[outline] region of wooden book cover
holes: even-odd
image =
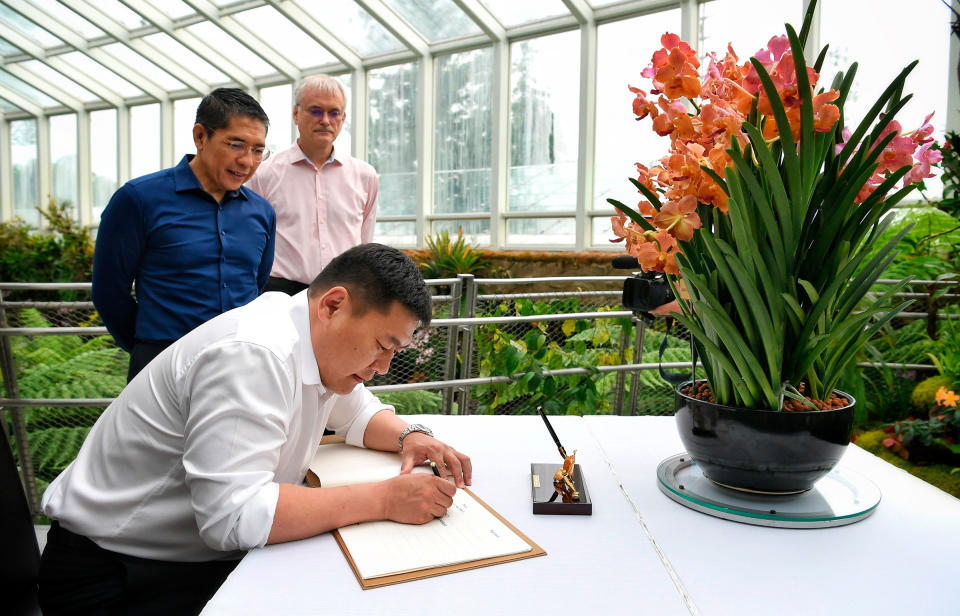
[[[447,515],[422,525],[411,525],[388,521],[379,521],[356,524],[334,531],[334,536],[363,590],[543,555],[547,553],[469,490],[460,488]],[[399,472],[400,460],[399,454],[387,454],[341,444],[320,446],[307,474],[307,485],[318,487],[387,479]],[[371,470],[378,466],[383,469],[378,479],[373,479],[378,471]],[[351,482],[349,477],[359,477],[359,481]]]

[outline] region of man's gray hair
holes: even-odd
[[[339,94],[342,98],[346,107],[346,94],[342,85],[338,79],[330,75],[324,74],[318,74],[305,77],[300,81],[295,90],[294,95],[295,103],[298,107],[301,103],[304,93],[309,90],[316,90],[323,94]]]

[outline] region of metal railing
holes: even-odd
[[[690,370],[688,337],[681,327],[669,333],[676,338],[674,356],[686,355],[682,360],[657,361],[646,334],[652,330],[659,341],[668,334],[662,318],[650,324],[628,311],[618,309],[625,276],[603,276],[509,279],[479,279],[462,274],[456,278],[430,280],[436,317],[411,350],[396,358],[389,374],[376,377],[369,389],[385,398],[425,391],[432,406],[417,412],[459,413],[532,413],[536,396],[504,392],[527,377],[527,373],[491,372],[488,364],[493,352],[489,338],[498,335],[512,344],[537,327],[552,338],[560,351],[580,334],[570,334],[564,327],[608,333],[590,340],[591,348],[603,348],[607,365],[536,366],[540,376],[566,383],[591,381],[599,392],[597,412],[617,414],[669,414],[672,410],[672,387],[657,374],[658,369]],[[70,460],[101,409],[109,405],[125,384],[127,355],[116,347],[88,299],[23,299],[24,294],[66,293],[89,296],[90,283],[0,283],[0,362],[4,391],[0,407],[10,417],[0,422],[14,448],[28,500],[35,514],[39,511],[39,496],[45,484]],[[925,287],[926,293],[902,292],[901,297],[917,300],[932,297],[933,289],[954,284],[948,281],[916,281],[912,285]],[[897,317],[908,319],[958,318],[932,309],[925,312],[902,312]],[[555,394],[559,405],[575,403],[566,397],[574,387],[566,387]],[[933,366],[924,364],[896,364],[903,370],[933,370]],[[56,454],[35,455],[41,441],[48,444]],[[57,447],[55,438],[67,434],[73,444]],[[536,308],[529,314],[523,314],[523,306]]]

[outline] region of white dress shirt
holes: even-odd
[[[159,355],[123,391],[95,423],[74,462],[48,487],[43,498],[43,512],[67,529],[88,537],[105,549],[144,558],[174,561],[201,561],[241,557],[242,551],[265,545],[271,529],[281,483],[300,484],[326,426],[346,438],[347,443],[361,447],[368,422],[380,410],[389,409],[361,384],[345,397],[327,391],[322,384],[311,342],[306,291],[292,297],[279,293],[267,293],[247,305],[222,314],[195,329]]]

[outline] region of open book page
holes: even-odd
[[[388,521],[365,522],[338,529],[341,542],[361,578],[368,579],[503,556],[544,551],[519,535],[466,490],[458,489],[446,515],[422,525],[411,525]],[[319,479],[321,488],[385,480],[398,475],[401,463],[400,454],[364,449],[340,443],[320,446],[309,467]],[[413,472],[433,472],[426,466],[419,466]]]
[[[361,576],[366,579],[530,551],[532,547],[464,490],[458,490],[451,506],[444,517],[435,519],[423,525],[410,525],[387,521],[366,522],[341,528],[339,532]]]
[[[314,456],[309,467],[320,481],[321,487],[332,487],[381,481],[397,476],[401,466],[400,454],[360,448],[342,443],[335,444],[321,445]],[[428,466],[422,465],[413,469],[413,473],[428,473],[432,472]]]

